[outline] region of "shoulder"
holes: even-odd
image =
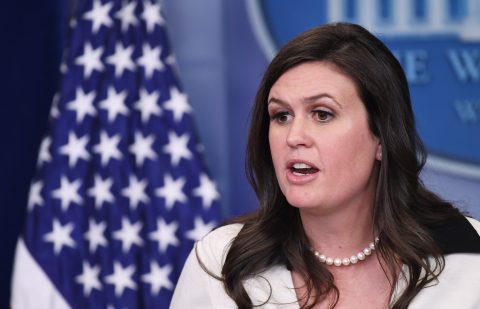
[[[243,226],[243,224],[231,224],[227,225],[221,226],[213,230],[203,237],[199,242],[206,244],[215,243],[223,243],[231,241],[235,236],[239,233]]]
[[[435,236],[441,240],[440,244],[445,254],[445,264],[444,268],[438,277],[435,284],[421,290],[408,307],[412,309],[433,308],[439,309],[462,308],[477,308],[480,303],[480,297],[477,289],[471,287],[478,287],[480,283],[480,269],[478,266],[480,263],[480,222],[475,219],[467,217],[460,217],[447,221],[435,230]]]
[[[197,242],[197,246],[201,247],[205,250],[209,250],[218,251],[219,249],[223,249],[228,248],[233,240],[239,233],[243,226],[242,224],[230,224],[228,225],[222,226],[212,231],[205,236]]]
[[[444,254],[469,253],[480,253],[480,222],[473,218],[460,216],[462,217],[459,217],[452,218],[431,229],[432,235]]]
[[[170,308],[236,308],[235,304],[229,296],[225,292],[222,281],[220,280],[223,263],[232,241],[242,228],[240,224],[234,224],[220,227],[210,232],[200,240],[196,242],[195,246],[188,257],[178,281],[175,289]]]
[[[213,272],[218,275],[222,267],[231,244],[242,228],[243,224],[232,224],[228,225],[222,226],[214,230],[209,233],[196,243],[195,248],[197,258],[201,264],[203,264],[208,270]]]
[[[480,235],[480,221],[479,221],[475,219],[470,217],[466,217],[471,226],[474,228],[478,235]]]

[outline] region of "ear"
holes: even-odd
[[[382,146],[380,142],[379,142],[377,146],[376,154],[375,158],[376,156],[376,160],[381,161],[382,161]]]

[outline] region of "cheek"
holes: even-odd
[[[282,154],[282,145],[280,141],[280,137],[276,136],[275,132],[269,131],[269,142],[270,152],[274,166],[276,166]]]
[[[343,181],[348,181],[351,177],[351,180],[366,177],[366,174],[369,174],[373,167],[375,160],[376,146],[376,142],[368,132],[360,134],[358,130],[356,131],[352,131],[348,134],[341,137],[337,136],[328,149],[324,149],[329,153],[324,155],[328,167],[330,165],[332,171],[338,175],[342,174]]]
[[[286,142],[282,142],[282,137],[277,131],[273,132],[269,131],[269,139],[270,155],[272,159],[274,171],[275,177],[276,175],[277,182],[282,192],[286,194],[285,189],[286,191],[287,187],[285,176],[285,162],[284,158],[287,151],[285,143]]]

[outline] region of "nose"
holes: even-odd
[[[290,124],[287,136],[287,145],[293,148],[304,147],[310,147],[312,144],[312,139],[308,127],[308,123],[304,119],[298,118],[294,118]]]

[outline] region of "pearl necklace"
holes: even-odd
[[[313,250],[314,255],[318,258],[320,262],[329,265],[334,265],[338,267],[342,266],[347,266],[351,264],[356,264],[357,262],[365,260],[367,256],[370,256],[372,252],[376,247],[379,241],[377,236],[373,242],[369,243],[369,245],[361,251],[354,255],[349,258],[347,257],[342,259],[340,258],[334,258],[321,254],[317,250]]]

